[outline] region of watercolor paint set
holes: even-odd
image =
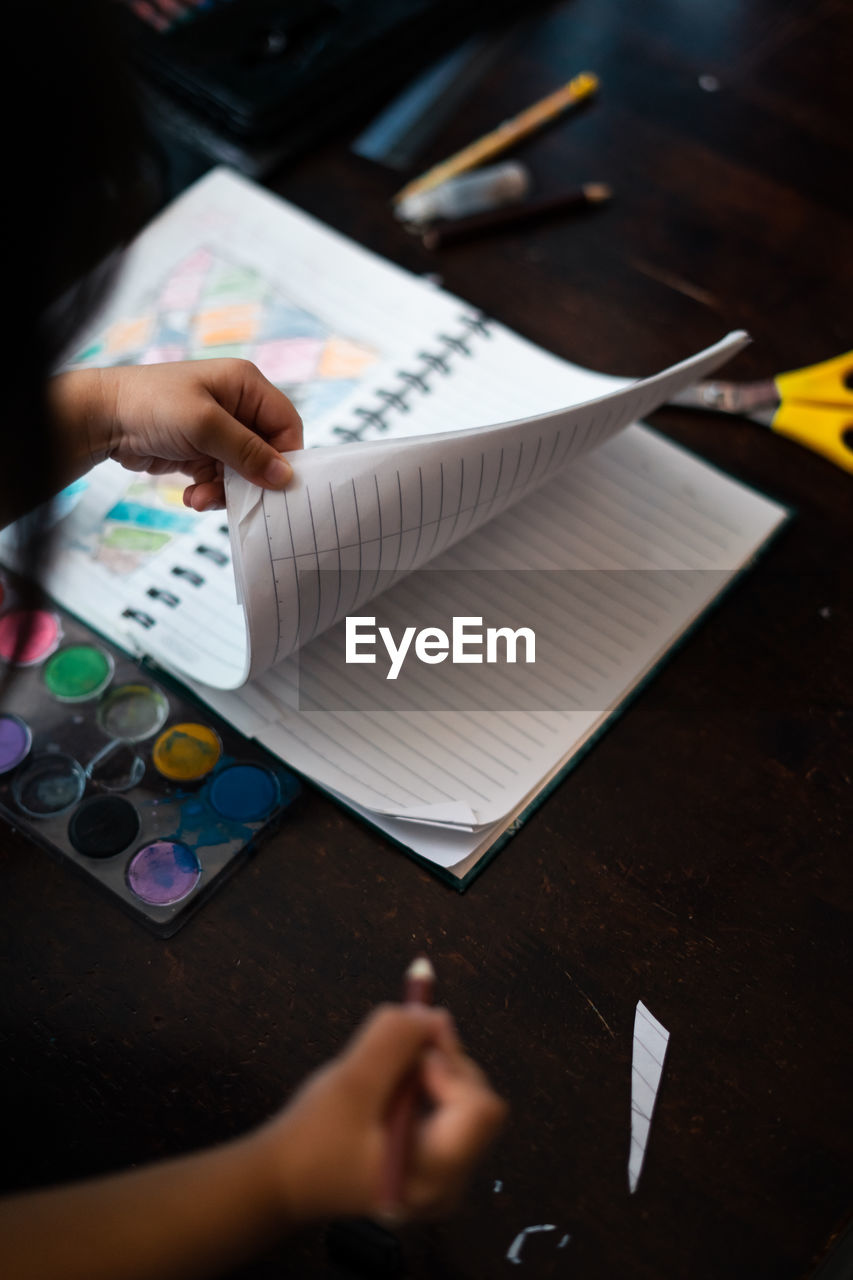
[[[298,779],[257,746],[172,685],[53,605],[24,610],[8,577],[0,581],[0,664],[11,664],[0,712],[0,814],[34,841],[93,880],[159,936],[171,936],[280,819],[299,792]]]

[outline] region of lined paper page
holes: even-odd
[[[282,493],[261,492],[231,472],[226,479],[241,597],[248,611],[252,676],[277,663],[348,614],[357,613],[381,586],[426,564],[561,473],[573,462],[730,357],[747,339],[735,333],[709,349],[659,374],[582,405],[501,425],[438,435],[328,448],[292,456],[297,479]],[[337,589],[323,591],[323,574],[329,570],[338,575]],[[259,524],[265,531],[270,550],[264,555]]]
[[[555,595],[540,606],[561,611],[566,620],[568,667],[543,674],[554,682],[555,704],[565,706],[567,679],[578,681],[578,697],[590,707],[598,689],[608,693],[597,709],[572,711],[456,711],[452,707],[420,712],[346,710],[346,688],[338,688],[336,710],[294,710],[297,673],[295,662],[281,664],[237,694],[203,693],[211,702],[254,733],[287,762],[389,825],[395,834],[404,828],[413,849],[451,866],[481,844],[484,831],[521,807],[583,744],[631,688],[646,675],[737,568],[745,564],[784,517],[783,509],[739,485],[645,428],[633,427],[538,490],[536,502],[512,509],[441,557],[442,568],[573,569],[632,573],[629,591],[608,593],[606,574],[554,575]],[[416,587],[410,578],[387,593],[405,609],[405,593]],[[459,603],[474,614],[490,602],[468,596]],[[331,638],[321,637],[309,647],[320,656]],[[418,824],[446,823],[444,834]],[[467,585],[473,575],[458,574]]]
[[[652,1118],[659,1089],[670,1034],[639,1000],[635,1010],[633,1041],[631,1091],[631,1141],[628,1165],[629,1191],[635,1193],[643,1166]]]

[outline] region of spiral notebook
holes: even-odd
[[[465,886],[786,518],[786,511],[635,422],[726,359],[747,340],[740,333],[641,382],[594,374],[543,351],[446,292],[386,262],[229,170],[217,168],[171,204],[132,245],[116,294],[65,366],[97,366],[234,355],[251,359],[290,396],[304,418],[307,452],[293,456],[297,480],[282,494],[261,493],[232,474],[227,477],[228,513],[195,514],[181,506],[182,477],[135,477],[106,462],[69,494],[47,587],[59,602],[118,644],[169,669],[225,718],[453,883]],[[526,685],[508,665],[453,684],[447,669],[407,668],[408,683],[340,662],[346,616],[368,616],[400,636],[411,619],[449,616],[533,621],[544,642]]]

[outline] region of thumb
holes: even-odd
[[[293,474],[293,469],[275,448],[254,431],[242,424],[218,404],[213,404],[208,412],[200,445],[211,457],[231,467],[246,480],[265,488],[281,489],[289,482]]]
[[[385,1005],[376,1010],[356,1033],[344,1053],[341,1065],[352,1083],[354,1091],[363,1101],[366,1108],[376,1115],[384,1115],[388,1105],[402,1081],[419,1063],[425,1049],[436,1043],[443,1021],[440,1011],[421,1006],[399,1006]]]

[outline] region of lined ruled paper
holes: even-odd
[[[566,650],[559,669],[541,672],[553,685],[555,706],[565,707],[566,689],[576,680],[579,703],[590,709],[599,690],[604,691],[595,709],[572,711],[457,710],[451,705],[420,712],[346,710],[347,679],[338,669],[327,672],[337,700],[335,711],[298,708],[298,663],[294,659],[278,665],[237,694],[203,694],[230,718],[252,725],[252,731],[285,760],[365,812],[397,838],[407,837],[422,854],[452,867],[479,849],[494,827],[523,806],[579,750],[628,691],[644,677],[784,516],[782,510],[643,427],[633,427],[536,491],[536,502],[513,507],[433,562],[444,569],[566,569],[591,572],[553,575],[554,597],[538,601],[538,608],[558,610],[565,620]],[[490,575],[459,572],[460,608],[475,614],[487,608]],[[384,597],[405,618],[408,594],[431,580],[427,573],[404,579]],[[309,647],[319,666],[331,637],[320,636]],[[472,583],[485,594],[471,596]]]
[[[631,1139],[628,1166],[629,1191],[635,1193],[644,1162],[653,1113],[663,1071],[663,1066],[669,1038],[669,1033],[642,1003],[636,1005],[633,1035],[631,1092]]]
[[[571,464],[725,361],[748,340],[737,332],[707,350],[664,371],[583,404],[490,427],[320,449],[292,456],[296,480],[283,492],[259,491],[231,471],[225,476],[241,596],[247,611],[251,653],[249,671],[252,677],[277,664],[348,614],[356,614],[383,587],[428,563],[569,469]],[[338,575],[337,589],[323,581],[329,570]],[[268,552],[264,554],[259,524],[267,536]],[[339,590],[346,574],[347,591]]]

